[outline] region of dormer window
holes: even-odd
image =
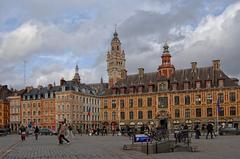
[[[167,83],[165,82],[160,83],[158,85],[158,89],[159,91],[163,91],[167,90]]]
[[[219,87],[223,87],[224,85],[224,81],[225,80],[221,79],[219,81]]]
[[[149,85],[148,88],[148,90],[150,93],[153,92],[153,85]]]
[[[138,87],[138,93],[142,93],[143,91],[143,86],[142,85]]]
[[[211,81],[206,81],[206,88],[211,88]]]
[[[175,84],[172,84],[172,90],[175,90],[173,91],[177,90],[177,83],[173,83]]]
[[[184,84],[184,88],[185,90],[189,89],[189,82],[185,82]]]
[[[196,83],[196,89],[200,89],[201,87],[201,83],[202,82],[198,81]]]

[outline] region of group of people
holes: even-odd
[[[75,136],[73,132],[73,129],[71,125],[67,125],[66,123],[61,123],[58,128],[58,133],[57,131],[58,137],[58,142],[59,144],[63,144],[65,140],[66,141],[68,145],[71,142],[67,139],[67,135],[68,136],[72,138],[74,136]],[[27,136],[28,136],[28,131],[27,133],[28,127],[26,127],[22,125],[19,129],[20,134],[22,142],[23,141],[25,141]],[[32,128],[35,130],[34,131],[35,140],[38,140],[38,137],[40,132],[40,128],[37,126]]]
[[[212,123],[209,123],[206,125],[203,124],[202,127],[202,133],[205,133],[206,131],[206,138],[207,140],[209,135],[210,135],[212,140],[214,135],[216,138],[216,135],[214,131],[214,127]],[[199,124],[196,124],[194,128],[195,134],[195,139],[200,139],[201,133]]]

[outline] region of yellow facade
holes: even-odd
[[[9,127],[10,121],[9,122],[10,116],[10,109],[9,102],[5,100],[0,100],[0,128],[7,127]]]
[[[163,117],[169,120],[168,127],[172,129],[177,127],[181,124],[187,124],[192,127],[195,123],[206,124],[209,122],[215,123],[217,119],[217,101],[221,93],[224,95],[223,102],[224,103],[220,103],[220,107],[224,110],[223,116],[219,111],[219,124],[221,123],[233,125],[237,126],[240,122],[240,87],[233,87],[231,88],[223,88],[201,89],[196,89],[177,91],[169,91],[149,93],[141,93],[117,95],[111,95],[105,96],[101,98],[101,109],[100,120],[103,124],[107,125],[111,125],[111,123],[123,125],[131,125],[140,126],[143,124],[155,124],[155,126],[159,124],[159,120]],[[167,104],[166,108],[162,108],[162,106],[158,104],[159,102],[159,97],[167,97]],[[190,96],[190,103],[185,104],[185,96]],[[149,106],[147,102],[148,98],[152,98],[152,105]],[[130,99],[133,99],[134,103],[132,108],[130,107],[129,102]],[[138,99],[142,99],[142,106],[138,107]],[[138,114],[139,111],[142,111],[143,117],[139,119]],[[114,100],[116,100],[116,107],[112,109],[112,101],[114,104]],[[126,118],[118,118],[121,116],[121,112],[124,112]],[[124,100],[124,107],[121,108],[120,100]],[[133,111],[133,119],[130,119],[129,112]],[[175,96],[179,99],[179,103],[175,103]],[[148,115],[148,111],[152,111],[152,118]],[[187,109],[191,110],[188,117],[188,114]],[[232,97],[234,93],[236,97]],[[107,118],[106,117],[106,112],[108,113]],[[116,114],[114,119],[113,111],[115,115]],[[175,112],[179,110],[179,113]],[[199,98],[199,94],[200,96],[200,101]],[[207,114],[207,110],[209,111]]]

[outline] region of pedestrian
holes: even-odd
[[[68,130],[68,134],[70,138],[74,138],[72,137],[75,136],[73,132],[73,129],[71,125],[69,123]]]
[[[25,141],[26,135],[26,129],[23,125],[20,127],[20,132],[22,142],[23,141]]]
[[[38,135],[40,130],[39,129],[37,125],[34,131],[35,136],[35,140],[38,140]]]
[[[207,132],[206,139],[208,139],[208,135],[210,134],[211,135],[211,139],[213,139],[213,127],[211,123],[208,123],[207,128]]]
[[[60,124],[59,135],[59,144],[63,144],[63,140],[65,140],[67,143],[68,145],[70,142],[65,136],[67,132],[67,129],[66,124],[62,124],[61,126]]]
[[[201,129],[203,137],[204,136],[206,132],[206,125],[204,124],[202,124],[202,128]]]
[[[200,128],[198,124],[197,125],[196,124],[194,128],[195,134],[195,139],[200,139],[201,133],[200,132]]]

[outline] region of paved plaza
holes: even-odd
[[[240,136],[221,136],[214,139],[208,139],[210,140],[203,139],[197,140],[193,140],[194,145],[198,145],[200,151],[196,152],[184,152],[162,153],[158,154],[148,155],[138,152],[130,150],[122,150],[123,145],[131,143],[128,137],[118,136],[81,136],[77,135],[72,139],[70,144],[58,145],[56,136],[40,136],[38,141],[35,141],[33,136],[28,137],[25,142],[21,142],[19,136],[15,135],[11,135],[4,137],[0,137],[0,158],[7,159],[36,159],[77,159],[89,159],[99,158],[106,159],[137,159],[141,158],[146,159],[156,158],[167,159],[229,159],[235,159],[239,158],[240,154],[239,147],[240,149]]]

